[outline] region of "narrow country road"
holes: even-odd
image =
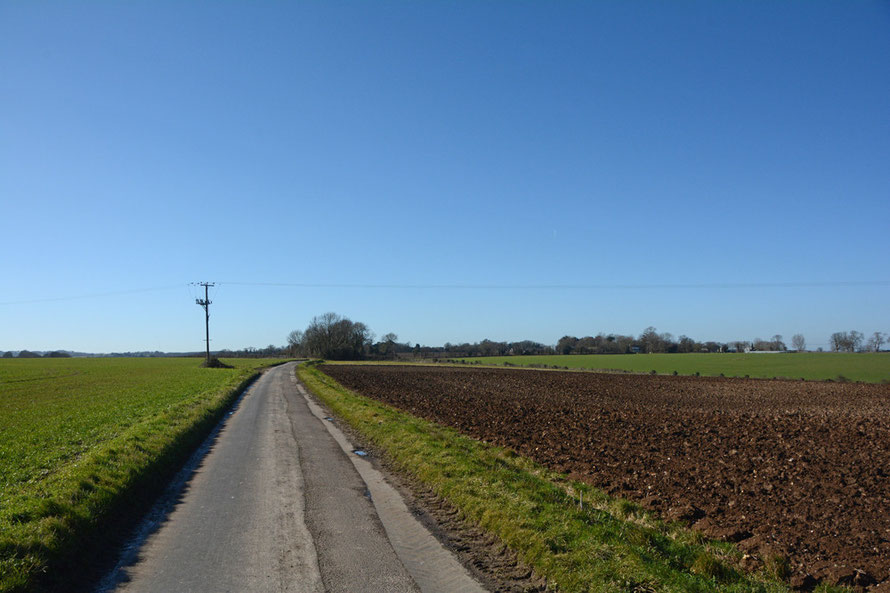
[[[105,581],[98,590],[132,593],[186,593],[341,592],[345,593],[452,592],[483,593],[483,589],[467,572],[414,518],[399,497],[370,463],[354,454],[347,438],[323,417],[294,376],[294,363],[269,369],[248,390],[169,511]]]

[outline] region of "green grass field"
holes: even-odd
[[[224,407],[233,400],[242,384],[260,368],[278,361],[252,359],[228,361],[234,369],[203,369],[199,359],[115,359],[0,359],[0,592],[54,590],[75,571],[89,572],[89,568],[75,565],[102,549],[102,533],[132,518],[133,509],[146,504],[221,416]]]
[[[767,558],[764,570],[752,575],[739,568],[742,553],[730,543],[707,541],[700,535],[677,524],[664,523],[632,502],[614,498],[591,486],[565,478],[511,452],[461,435],[452,429],[428,422],[348,390],[313,366],[304,364],[297,367],[298,376],[336,415],[347,422],[395,466],[456,508],[464,518],[498,537],[548,582],[548,589],[567,593],[653,591],[679,593],[788,593],[788,587],[781,582],[786,567],[781,558]],[[821,585],[816,590],[821,593],[850,591],[844,588]]]
[[[738,354],[732,353],[718,354],[688,353],[684,354],[581,355],[519,356],[466,358],[461,360],[489,365],[501,365],[508,363],[519,366],[536,365],[566,367],[573,369],[616,370],[647,373],[653,370],[660,374],[671,374],[675,371],[682,375],[693,375],[697,372],[704,376],[718,376],[722,373],[727,377],[779,378],[818,380],[837,379],[840,375],[851,381],[875,382],[890,381],[890,353],[816,353]]]

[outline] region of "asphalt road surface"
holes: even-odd
[[[124,553],[120,564],[99,587],[99,591],[138,593],[186,593],[341,592],[345,593],[454,592],[480,593],[485,591],[410,513],[399,496],[372,465],[354,453],[350,442],[309,398],[295,378],[293,363],[270,369],[248,390],[188,479],[162,511],[142,525],[143,536]]]

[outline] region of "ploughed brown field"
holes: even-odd
[[[737,541],[752,568],[771,554],[789,559],[792,584],[809,589],[818,581],[868,587],[880,583],[890,588],[890,386],[840,383],[444,367],[324,365],[323,371],[349,388],[413,414],[455,428],[470,436],[509,448],[544,465],[601,488],[614,495],[635,500],[668,518],[686,520],[708,536]]]

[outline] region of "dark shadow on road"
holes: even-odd
[[[194,477],[202,467],[208,454],[213,451],[219,436],[232,416],[239,408],[243,400],[262,375],[261,372],[250,382],[226,411],[224,416],[177,473],[133,531],[117,556],[117,564],[99,582],[93,589],[93,593],[111,593],[120,585],[129,581],[127,569],[140,561],[140,555],[143,547],[150,537],[160,529],[169,519],[178,505],[182,503]]]

